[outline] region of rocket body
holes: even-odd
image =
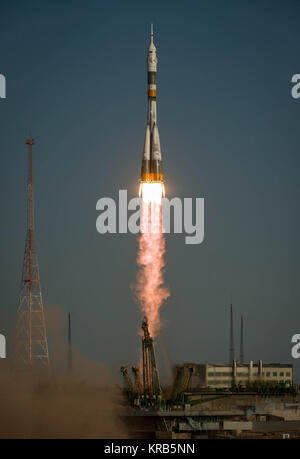
[[[157,64],[158,60],[156,54],[156,48],[153,42],[153,27],[151,24],[150,43],[148,50],[147,61],[148,83],[148,106],[147,123],[145,136],[141,175],[141,183],[145,182],[147,183],[158,182],[163,184],[162,161],[159,134],[157,120],[156,89],[156,80]]]

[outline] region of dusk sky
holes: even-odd
[[[201,245],[185,245],[184,235],[166,235],[166,280],[172,294],[161,310],[163,328],[157,347],[161,365],[185,362],[227,362],[229,355],[229,308],[232,301],[234,310],[236,355],[239,355],[239,314],[244,313],[245,343],[245,360],[293,363],[300,379],[300,362],[291,358],[291,336],[300,332],[299,286],[299,144],[300,100],[291,97],[292,76],[300,71],[299,51],[300,33],[300,1],[278,0],[129,1],[55,1],[11,1],[1,5],[0,30],[0,74],[6,75],[7,99],[0,99],[1,203],[1,288],[0,333],[8,335],[15,322],[26,232],[26,192],[27,152],[25,142],[28,136],[35,137],[34,156],[35,225],[44,307],[58,307],[73,317],[73,346],[94,359],[105,362],[116,375],[120,364],[135,364],[139,361],[141,313],[130,288],[136,281],[137,238],[134,234],[99,234],[96,230],[96,203],[100,197],[117,198],[119,189],[127,189],[129,198],[137,196],[147,112],[147,80],[146,61],[150,24],[154,24],[154,37],[158,58],[158,116],[167,196],[205,198],[205,239]]]

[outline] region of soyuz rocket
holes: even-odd
[[[162,169],[162,161],[160,144],[159,133],[157,123],[156,89],[156,77],[158,60],[156,54],[156,48],[153,41],[153,26],[151,23],[150,44],[148,49],[147,62],[148,86],[148,109],[147,122],[144,145],[140,184],[141,182],[140,191],[143,183],[160,183],[162,186],[162,193],[164,196],[164,183]]]

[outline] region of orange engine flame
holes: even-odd
[[[170,294],[169,290],[164,284],[163,272],[165,265],[164,257],[165,251],[165,239],[162,230],[162,212],[161,199],[164,194],[164,184],[159,182],[149,183],[142,182],[140,188],[140,195],[143,200],[141,224],[141,234],[139,238],[139,243],[137,260],[138,270],[137,276],[136,295],[140,304],[142,312],[148,318],[149,329],[150,335],[153,337],[158,334],[161,325],[159,312],[161,307]]]

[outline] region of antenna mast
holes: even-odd
[[[34,231],[34,204],[33,183],[32,160],[32,146],[35,144],[34,139],[28,139],[25,144],[28,145],[28,170],[27,193],[27,230],[24,255],[21,285],[20,289],[17,312],[17,318],[14,353],[14,363],[16,368],[30,369],[45,368],[50,369],[49,358],[43,303],[40,282],[38,259],[38,255],[35,242]]]

